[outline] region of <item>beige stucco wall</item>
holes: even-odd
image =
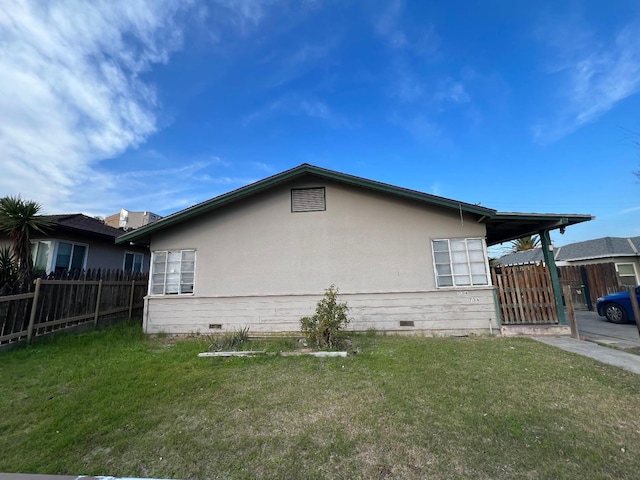
[[[431,246],[432,238],[485,237],[485,227],[471,215],[438,208],[370,191],[327,182],[304,181],[285,185],[212,213],[202,215],[171,229],[152,235],[151,250],[197,249],[194,296],[148,296],[144,327],[149,332],[183,333],[208,330],[210,324],[223,324],[223,331],[247,325],[253,333],[298,330],[300,317],[313,313],[316,302],[330,284],[335,284],[352,308],[353,328],[363,330],[370,328],[397,331],[400,319],[415,321],[417,325],[400,331],[487,331],[490,323],[497,327],[492,287],[456,289],[436,289]],[[291,213],[291,188],[318,187],[326,187],[326,211]]]

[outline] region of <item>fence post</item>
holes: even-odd
[[[101,298],[101,294],[103,281],[103,279],[99,280],[97,296],[96,303],[94,318],[94,327],[97,327],[98,324],[99,310]]]
[[[573,303],[572,294],[572,287],[569,285],[563,285],[563,291],[566,307],[566,312],[568,316],[568,321],[570,328],[571,332],[571,336],[574,338],[579,339],[579,334],[575,315],[575,311]]]
[[[41,283],[41,278],[37,278],[36,283],[33,300],[32,301],[32,305],[27,333],[27,344],[30,344],[32,339],[33,330],[37,308],[37,304]]]
[[[132,317],[132,313],[134,300],[135,284],[135,280],[133,280],[131,284],[131,290],[129,306],[129,321]]]

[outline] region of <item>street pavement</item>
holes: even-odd
[[[635,324],[615,324],[608,322],[602,317],[595,312],[576,310],[576,317],[579,336],[586,340],[604,345],[625,349],[637,347],[640,348],[640,335]]]
[[[640,335],[635,324],[613,324],[608,322],[596,313],[587,311],[576,311],[576,318],[580,340],[566,336],[542,336],[532,337],[538,341],[568,351],[595,359],[603,363],[617,366],[633,373],[640,374],[640,355],[623,351],[625,349],[640,348]]]

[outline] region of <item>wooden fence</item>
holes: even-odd
[[[492,279],[497,291],[502,323],[507,325],[520,324],[555,324],[559,323],[558,313],[553,293],[548,267],[542,263],[522,265],[497,267],[492,269]]]
[[[102,273],[100,279],[89,279],[73,280],[36,279],[33,292],[7,296],[0,296],[0,346],[21,341],[31,342],[33,338],[80,325],[89,324],[96,326],[100,323],[117,318],[142,318],[143,297],[147,294],[148,277],[137,274],[126,274],[115,272],[108,274]]]
[[[561,283],[571,287],[572,301],[576,307],[589,308],[595,308],[596,302],[598,297],[625,290],[625,287],[620,283],[614,263],[604,263],[602,264],[593,264],[574,266],[576,265],[558,267]]]

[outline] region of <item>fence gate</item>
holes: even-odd
[[[596,303],[598,297],[621,291],[625,289],[620,282],[614,263],[604,263],[602,264],[591,264],[575,266],[576,265],[558,267],[561,283],[571,286],[574,305],[588,309],[594,310]]]
[[[497,267],[492,269],[492,277],[494,286],[496,286],[502,321],[505,325],[528,324],[558,324],[559,320],[550,277],[548,267],[541,263],[522,265]]]

